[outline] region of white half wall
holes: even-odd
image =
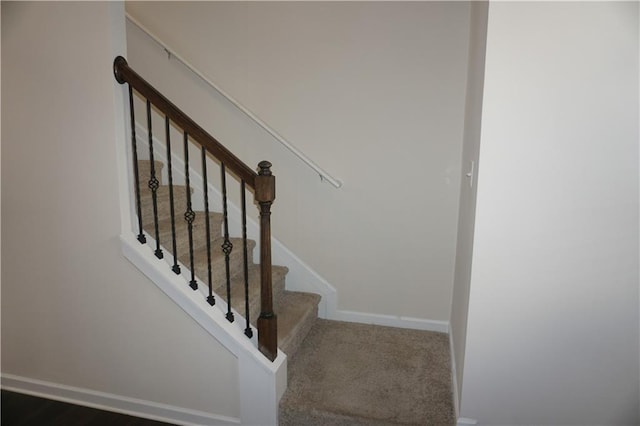
[[[496,2],[490,4],[489,13],[477,207],[462,396],[461,415],[484,425],[635,425],[639,423],[638,328],[639,324],[638,173],[638,84],[639,74],[638,3],[599,2]]]
[[[2,261],[2,384],[42,393],[58,391],[70,398],[120,402],[135,411],[153,407],[175,413],[198,413],[199,419],[239,419],[238,360],[205,332],[121,255],[120,242],[120,198],[116,143],[125,136],[117,132],[125,113],[116,101],[118,91],[123,89],[113,79],[112,62],[116,54],[125,53],[123,4],[103,2],[53,3],[2,3]]]
[[[161,52],[149,53],[143,33],[132,29],[128,34],[129,63],[250,166],[269,158],[277,181],[277,197],[273,207],[273,235],[337,290],[337,309],[353,319],[367,313],[369,318],[407,318],[445,323],[449,321],[454,269],[469,33],[469,3],[459,2],[383,2],[127,2],[127,11],[191,63],[255,113],[325,169],[345,182],[339,191],[320,181],[317,175],[270,136],[199,80]]]

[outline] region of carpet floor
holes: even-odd
[[[289,378],[288,389],[280,402],[280,426],[310,426],[419,425],[449,426],[454,423],[448,335],[439,333],[324,320],[318,320],[298,351],[289,362],[288,374]]]

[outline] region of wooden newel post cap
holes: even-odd
[[[258,164],[259,170],[258,174],[261,176],[271,176],[272,174],[270,169],[273,165],[268,161],[262,161]]]
[[[275,198],[275,178],[270,169],[272,165],[269,161],[263,161],[258,164],[259,170],[255,182],[255,200],[261,203],[271,203]]]

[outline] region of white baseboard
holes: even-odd
[[[478,421],[474,419],[464,418],[458,418],[457,421],[457,426],[462,426],[477,425],[478,423]]]
[[[2,389],[35,396],[83,406],[175,424],[184,425],[218,425],[223,426],[240,424],[240,419],[144,400],[82,388],[2,373],[1,382]]]
[[[335,310],[329,318],[332,319],[342,321],[377,325],[401,328],[449,333],[449,323],[445,321],[430,320],[417,318],[397,316],[377,314],[340,310]]]

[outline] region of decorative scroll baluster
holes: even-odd
[[[193,242],[193,224],[196,214],[192,209],[190,185],[188,155],[188,135],[187,131],[184,131],[184,147],[185,169],[187,208],[184,217],[188,225],[188,231],[189,251],[191,278],[189,285],[193,290],[197,290],[198,285],[195,279],[194,259]]]
[[[212,307],[215,303],[215,299],[213,295],[212,278],[212,274],[210,234],[210,220],[208,196],[208,185],[206,159],[206,148],[202,145],[202,159],[203,181],[203,186],[205,209],[206,240],[207,256],[208,285],[209,293],[207,300]]]
[[[226,180],[226,172],[224,163],[221,163],[221,184],[222,190],[223,212],[224,236],[224,240],[221,246],[223,252],[225,256],[226,290],[228,307],[226,317],[228,321],[233,322],[234,320],[234,315],[231,310],[231,293],[230,270],[230,256],[233,246],[229,238],[228,225],[227,199]]]
[[[243,252],[244,285],[245,293],[245,309],[246,327],[244,332],[247,337],[251,338],[254,335],[250,325],[249,291],[248,255],[247,238],[247,229],[246,222],[247,222],[245,181],[241,179],[241,186],[242,228]]]
[[[149,139],[150,169],[150,178],[148,185],[152,192],[152,198],[154,223],[156,242],[156,249],[154,253],[158,259],[163,259],[163,253],[160,245],[159,230],[158,216],[157,193],[159,186],[159,182],[157,178],[156,179],[155,168],[152,129],[151,110],[151,102],[147,99],[146,103],[147,111],[148,141]]]
[[[255,179],[255,199],[260,205],[260,233],[261,287],[261,313],[257,323],[258,329],[258,349],[272,362],[277,356],[277,316],[273,311],[272,288],[271,249],[270,211],[272,203],[275,199],[275,179],[270,169],[271,163],[263,160],[259,165],[258,175]]]
[[[170,121],[167,115],[165,117],[166,144],[167,152],[168,174],[169,187],[170,207],[171,225],[172,243],[174,263],[171,270],[178,275],[181,273],[180,267],[178,264],[178,259],[176,238],[175,221],[174,195],[173,191],[172,164],[170,137]]]
[[[136,205],[137,209],[138,230],[139,230],[137,237],[138,241],[143,244],[146,243],[146,238],[143,232],[142,215],[141,209],[140,192],[139,167],[138,162],[135,126],[135,118],[133,96],[133,91],[130,84],[128,87],[130,113],[131,129],[131,136],[134,172]]]

